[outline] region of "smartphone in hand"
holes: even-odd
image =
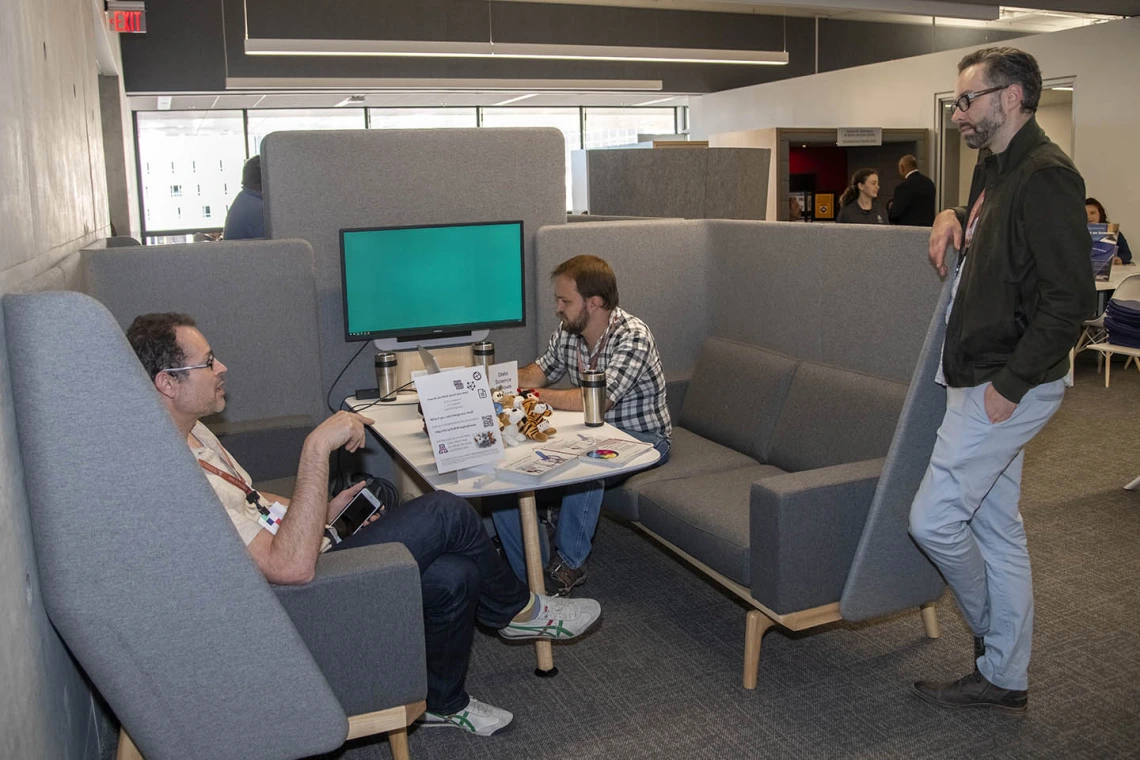
[[[357,532],[377,511],[381,510],[383,506],[379,500],[368,488],[363,488],[349,503],[331,523],[331,530],[335,535],[338,542],[347,538]]]

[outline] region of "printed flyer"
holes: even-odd
[[[489,385],[483,367],[467,367],[414,378],[438,471],[442,473],[494,463],[504,458],[504,451]]]

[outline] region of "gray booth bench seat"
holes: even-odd
[[[628,520],[758,609],[747,614],[744,684],[747,689],[756,685],[761,635],[774,624],[796,631],[841,619],[839,603],[908,391],[906,384],[790,357],[766,349],[712,337],[704,343],[673,430],[673,445],[667,465],[636,475],[606,494],[605,507]],[[932,607],[924,606],[923,620],[929,637],[939,636]]]

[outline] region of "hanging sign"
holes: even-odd
[[[145,3],[137,1],[107,0],[105,14],[109,30],[118,33],[146,33],[146,20]]]
[[[878,146],[882,145],[882,128],[837,128],[837,146],[843,147],[858,146]]]

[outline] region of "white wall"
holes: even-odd
[[[759,128],[865,126],[937,129],[937,93],[952,93],[956,78],[956,65],[965,49],[917,57],[749,87],[689,99],[693,139],[708,139],[710,135]],[[1039,61],[1045,78],[1075,77],[1073,158],[1085,179],[1088,191],[1104,203],[1112,219],[1127,229],[1140,230],[1140,200],[1135,179],[1140,175],[1140,150],[1136,142],[1140,125],[1140,17],[1045,35],[1029,36],[1005,43],[1031,52]],[[931,166],[935,165],[932,143]]]
[[[109,229],[96,63],[93,47],[96,19],[92,0],[0,0],[0,147],[0,294],[9,292],[91,240],[106,235]],[[33,553],[0,312],[0,758],[96,758],[101,755],[91,697],[84,680],[50,625],[43,607]]]
[[[1073,111],[1071,103],[1060,103],[1051,105],[1039,107],[1036,116],[1038,123],[1051,140],[1055,143],[1069,156],[1073,157],[1073,123],[1072,119]]]

